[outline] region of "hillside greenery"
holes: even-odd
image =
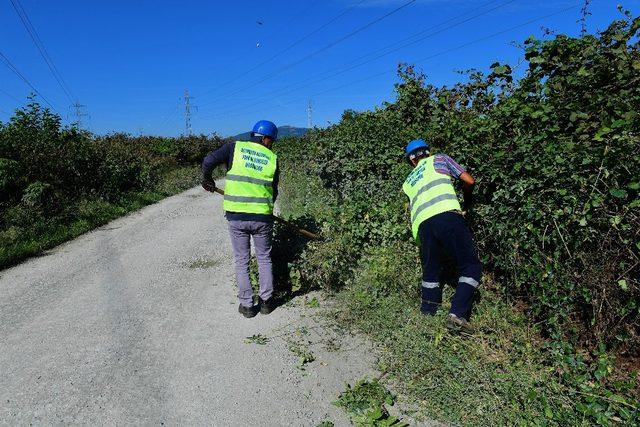
[[[466,425],[540,424],[565,425],[639,423],[640,277],[640,48],[638,41],[640,20],[623,11],[623,17],[598,34],[527,39],[523,45],[527,68],[518,79],[509,64],[492,63],[487,73],[469,70],[460,83],[442,88],[428,83],[427,77],[411,65],[400,65],[396,100],[367,112],[345,111],[340,122],[325,129],[314,129],[301,138],[281,141],[277,148],[283,166],[283,213],[308,225],[312,218],[326,238],[324,242],[311,242],[291,268],[299,287],[317,287],[335,291],[343,302],[339,318],[373,336],[382,346],[381,368],[411,397],[416,413]],[[417,248],[411,238],[408,222],[408,203],[400,187],[411,168],[400,159],[406,142],[416,138],[428,140],[436,152],[447,153],[464,165],[477,180],[475,203],[468,216],[485,267],[484,290],[472,320],[480,331],[471,339],[465,340],[445,334],[443,313],[430,319],[419,314],[420,267]]]
[[[152,137],[135,137],[120,133],[103,136],[96,136],[73,127],[62,126],[60,117],[43,108],[36,102],[31,102],[27,107],[17,110],[9,122],[0,124],[0,268],[13,264],[28,256],[33,255],[136,209],[193,186],[199,181],[201,175],[198,166],[207,152],[220,145],[221,141],[218,137],[197,136],[176,138]]]

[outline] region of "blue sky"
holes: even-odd
[[[146,134],[177,135],[185,132],[183,94],[188,89],[198,110],[191,116],[194,133],[230,135],[248,130],[257,119],[271,119],[279,125],[307,126],[307,102],[312,101],[314,126],[338,121],[344,109],[365,110],[393,98],[393,83],[397,81],[395,73],[398,62],[416,63],[435,85],[450,84],[464,78],[457,71],[472,68],[484,70],[496,59],[517,66],[524,53],[513,44],[533,35],[542,37],[542,27],[574,36],[580,32],[578,7],[490,38],[485,37],[584,2],[580,0],[418,0],[392,14],[408,0],[336,0],[140,1],[20,0],[58,70],[77,99],[91,116],[85,123],[91,131],[101,134],[117,131]],[[50,102],[67,122],[72,119],[68,102],[23,26],[9,0],[0,0],[0,50]],[[0,62],[0,121],[6,121],[12,111],[32,90]],[[610,21],[621,16],[615,6],[620,2],[635,14],[640,13],[640,0],[592,0],[587,26],[590,32],[605,28]],[[406,39],[410,42],[421,37],[425,39],[346,72],[342,70],[385,52],[380,50]],[[343,37],[391,12],[389,16],[349,37]]]

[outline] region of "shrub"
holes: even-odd
[[[638,263],[640,256],[640,182],[634,173],[640,166],[640,84],[640,50],[636,40],[640,19],[615,22],[597,37],[589,35],[579,38],[561,36],[545,41],[530,39],[525,43],[529,69],[520,81],[513,80],[509,66],[494,63],[488,76],[474,70],[468,82],[440,88],[425,84],[425,77],[409,66],[401,66],[396,101],[369,112],[346,111],[339,123],[325,130],[310,131],[299,143],[279,147],[286,167],[299,183],[316,176],[329,206],[323,217],[328,235],[344,243],[337,252],[350,264],[356,266],[359,255],[369,249],[410,240],[406,199],[399,189],[410,168],[398,160],[407,141],[417,137],[427,138],[436,150],[448,153],[467,166],[478,181],[476,204],[470,219],[484,259],[503,284],[503,292],[525,300],[532,315],[545,324],[545,331],[592,345],[600,342],[632,352],[640,347],[640,333]],[[305,167],[304,178],[296,170],[302,162]],[[324,276],[323,285],[337,286]],[[318,251],[329,251],[335,241]]]
[[[96,194],[109,200],[115,200],[130,191],[148,189],[157,181],[161,172],[174,167],[199,164],[206,153],[219,146],[223,141],[216,136],[208,137],[203,135],[175,138],[149,137],[133,137],[127,134],[119,133],[98,137],[71,127],[61,127],[60,118],[33,101],[27,107],[18,110],[8,123],[0,125],[0,182],[1,200],[13,199],[16,204],[20,199],[23,191],[29,184],[37,182],[46,183],[64,204],[64,200],[76,199],[84,194]],[[49,206],[49,213],[55,214],[61,206]]]
[[[113,218],[192,185],[198,180],[194,173],[206,153],[221,145],[221,138],[201,136],[174,138],[150,137],[135,137],[120,133],[98,136],[70,127],[62,127],[60,118],[35,102],[31,102],[27,107],[18,110],[8,123],[0,123],[0,234],[3,244],[0,248],[0,266],[5,266],[76,235]]]
[[[10,196],[10,194],[15,193],[16,189],[21,186],[21,172],[20,163],[14,160],[4,158],[0,158],[0,202],[7,200]]]
[[[408,140],[426,138],[437,152],[447,153],[466,166],[477,180],[476,203],[468,218],[487,269],[495,278],[495,291],[506,301],[516,301],[549,341],[545,353],[564,374],[558,380],[574,391],[580,414],[592,423],[608,419],[638,419],[637,407],[626,403],[610,405],[616,392],[638,396],[638,389],[613,368],[613,354],[634,359],[640,348],[640,182],[637,171],[640,167],[640,18],[625,17],[598,34],[576,38],[560,35],[548,40],[527,39],[524,46],[529,65],[521,79],[514,79],[509,65],[493,63],[488,74],[471,70],[466,81],[445,88],[428,84],[425,76],[408,65],[400,65],[396,100],[366,112],[345,111],[340,122],[325,129],[314,129],[296,142],[277,146],[283,165],[284,197],[294,196],[305,200],[285,201],[284,207],[316,217],[323,227],[326,243],[309,245],[296,269],[310,287],[366,289],[366,295],[357,292],[359,314],[381,304],[390,310],[401,310],[398,295],[418,286],[419,272],[409,267],[414,279],[391,268],[408,260],[418,267],[417,250],[411,243],[406,198],[399,189],[410,168],[399,159]],[[385,277],[360,286],[362,277]],[[367,262],[374,253],[377,264]],[[389,319],[402,329],[402,321]]]
[[[33,208],[41,209],[47,206],[47,202],[51,195],[52,186],[50,184],[44,183],[38,181],[33,183],[32,183],[26,188],[22,197],[21,201],[25,206]]]

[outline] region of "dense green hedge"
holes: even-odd
[[[446,152],[464,164],[477,179],[477,194],[471,220],[486,266],[499,274],[504,292],[524,299],[535,317],[547,325],[547,331],[636,350],[640,343],[638,305],[640,286],[638,279],[640,252],[640,134],[640,53],[636,36],[640,20],[616,22],[599,36],[576,38],[561,36],[545,41],[530,39],[525,42],[529,67],[525,75],[514,83],[509,65],[493,64],[489,76],[473,71],[468,82],[438,88],[425,83],[425,77],[408,66],[401,67],[397,101],[370,112],[345,112],[339,124],[311,132],[298,142],[283,143],[278,148],[286,161],[297,167],[303,162],[310,176],[317,177],[328,196],[324,218],[331,234],[338,233],[345,242],[345,266],[352,265],[365,248],[409,240],[405,197],[399,189],[410,168],[398,159],[407,140],[420,137],[429,141],[437,152]]]
[[[560,35],[547,40],[528,39],[524,45],[529,68],[516,80],[509,65],[493,63],[489,74],[471,70],[466,81],[450,87],[435,87],[411,66],[400,66],[396,101],[367,112],[346,111],[339,123],[278,145],[284,167],[284,212],[308,212],[321,224],[328,241],[310,246],[300,262],[298,274],[305,285],[337,289],[353,280],[363,261],[380,247],[391,248],[391,259],[413,258],[418,267],[417,252],[410,238],[406,198],[399,189],[410,168],[399,160],[406,141],[422,137],[431,143],[435,151],[449,154],[469,169],[477,181],[477,195],[469,219],[487,269],[497,279],[492,284],[506,301],[516,302],[551,340],[546,344],[563,366],[559,370],[570,376],[576,366],[584,373],[566,380],[594,384],[605,380],[611,368],[599,369],[597,360],[607,360],[606,348],[633,360],[640,349],[640,173],[640,50],[638,42],[640,19],[627,16],[599,34],[576,38]],[[370,291],[373,301],[398,292],[414,295],[420,279],[416,270],[415,283],[407,283],[400,278],[372,283]],[[595,409],[585,403],[584,415]]]
[[[167,194],[167,185],[178,190],[187,185],[194,185],[193,173],[173,173],[178,169],[190,166],[195,170],[207,153],[221,144],[219,137],[194,136],[175,138],[153,137],[135,137],[121,133],[104,136],[96,136],[73,127],[63,127],[59,117],[34,102],[16,112],[8,123],[0,123],[0,253],[0,268],[52,245],[77,234],[140,205],[157,199],[160,193]],[[64,226],[81,221],[77,232],[63,233]],[[132,194],[157,190],[158,194],[141,195],[147,202],[132,199]],[[165,182],[167,177],[171,178],[174,187]]]

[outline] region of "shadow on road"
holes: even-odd
[[[285,224],[276,222],[274,225],[274,232],[272,250],[272,257],[275,291],[276,305],[279,306],[286,303],[296,296],[307,293],[310,289],[302,285],[298,276],[295,271],[295,265],[301,258],[310,241],[307,237],[301,236]],[[302,217],[290,220],[290,222],[299,227],[318,234],[320,231],[318,223],[310,217]],[[251,273],[252,283],[256,286],[258,282],[258,274],[257,264],[252,257],[251,266]]]

